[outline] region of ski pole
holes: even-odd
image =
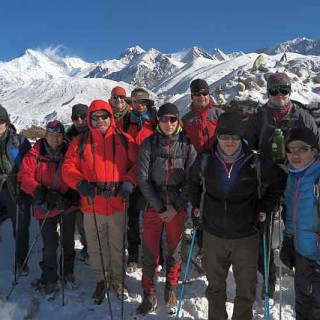
[[[125,251],[126,233],[127,215],[127,202],[128,201],[124,200],[123,205],[124,210],[123,215],[123,238],[122,257],[122,293],[121,291],[122,296],[121,303],[121,319],[123,320],[124,318],[124,288],[125,270]]]
[[[182,305],[182,301],[184,293],[185,285],[187,283],[188,277],[188,272],[190,267],[191,257],[193,252],[195,241],[197,231],[197,227],[193,229],[192,239],[188,254],[187,263],[185,268],[183,281],[182,284],[179,295],[178,306],[176,317],[175,319],[178,320]]]
[[[64,263],[64,230],[63,215],[63,211],[60,211],[60,240],[61,258],[61,267],[62,285],[62,306],[66,305],[65,304],[65,293],[64,288],[65,290],[65,284]]]
[[[267,258],[267,244],[266,225],[264,225],[263,238],[263,250],[264,260],[265,286],[265,319],[270,320],[269,303],[269,295],[268,297],[269,291],[269,282],[268,284],[269,278],[268,274],[269,272],[269,268]]]
[[[20,205],[16,204],[16,213],[15,230],[15,253],[14,270],[14,283],[18,282],[17,281],[17,258],[18,244],[19,238],[18,240],[19,234],[18,230],[19,228],[19,206]],[[21,267],[22,269],[22,266]]]
[[[282,241],[281,237],[282,233],[281,226],[281,207],[280,207],[278,212],[279,214],[279,222],[278,220],[279,226],[279,288],[279,320],[282,320],[282,263],[280,258],[280,254]]]
[[[106,274],[104,262],[100,237],[99,233],[98,228],[94,203],[94,199],[90,197],[88,197],[88,202],[92,207],[94,220],[96,232],[97,239],[98,241],[99,253],[100,257],[101,265],[103,276],[104,283],[106,292],[108,304],[109,307],[110,319],[113,320],[113,315],[111,306],[111,302],[110,298],[108,285],[107,282]]]
[[[38,239],[41,234],[43,228],[51,210],[47,210],[45,214],[45,216],[42,222],[39,230],[35,237],[29,250],[26,257],[25,258],[17,275],[16,282],[13,283],[11,288],[8,294],[7,294],[6,298],[8,301],[15,287],[18,283],[18,279],[20,278],[21,274],[21,272],[27,263],[27,262],[30,258],[33,251],[35,245]]]

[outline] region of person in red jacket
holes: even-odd
[[[42,271],[41,283],[44,285],[44,292],[47,298],[53,298],[55,294],[58,277],[57,272],[58,268],[56,254],[58,242],[57,224],[63,222],[64,273],[65,277],[64,281],[68,289],[76,289],[77,285],[73,276],[75,252],[74,251],[74,240],[75,216],[72,206],[73,193],[66,184],[62,181],[61,172],[61,168],[64,155],[68,147],[66,140],[64,138],[64,126],[57,120],[47,123],[45,137],[37,141],[31,150],[27,153],[22,162],[18,175],[18,179],[21,183],[20,188],[27,194],[33,196],[34,202],[35,217],[39,222],[43,244],[43,258],[40,264]]]
[[[133,139],[128,135],[115,128],[112,108],[108,102],[101,100],[94,100],[89,107],[87,116],[89,131],[85,134],[74,138],[67,152],[62,168],[62,177],[69,186],[79,192],[81,197],[81,210],[84,214],[84,226],[87,238],[88,251],[91,268],[97,281],[97,285],[93,295],[94,302],[100,304],[104,298],[109,283],[114,289],[119,299],[124,299],[129,296],[127,289],[122,287],[123,263],[123,252],[124,248],[123,237],[125,219],[124,214],[124,200],[128,199],[135,185],[135,177],[136,149]]]

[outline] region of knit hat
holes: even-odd
[[[10,121],[8,113],[6,109],[0,105],[0,120],[3,121],[9,122]]]
[[[160,117],[166,115],[174,115],[178,117],[179,119],[179,111],[176,105],[171,103],[166,103],[161,106],[160,106],[157,114],[159,118]]]
[[[192,81],[190,85],[191,93],[191,94],[196,93],[204,93],[209,94],[209,87],[206,81],[202,79],[196,79]]]
[[[64,133],[65,131],[65,129],[63,125],[60,121],[56,120],[54,120],[50,122],[46,125],[46,132],[53,132]]]
[[[291,80],[287,74],[283,73],[274,73],[269,75],[267,83],[267,90],[280,85],[289,86],[291,89]]]
[[[111,97],[116,96],[122,96],[126,97],[126,92],[124,88],[119,86],[117,86],[113,88],[111,92]]]
[[[150,98],[149,94],[147,90],[143,88],[136,88],[131,92],[131,96],[130,100],[147,100],[148,102],[148,106],[151,107],[154,105],[154,101],[151,99]]]
[[[84,104],[77,104],[72,107],[72,113],[71,117],[81,116],[82,115],[86,115],[88,112],[88,106]]]
[[[216,130],[218,135],[221,134],[235,135],[239,135],[242,139],[244,135],[244,125],[242,113],[240,110],[232,108],[232,111],[231,109],[223,113],[219,116],[217,124],[217,128]]]
[[[295,141],[302,141],[306,143],[308,145],[312,147],[315,147],[318,151],[318,143],[315,135],[311,129],[304,127],[296,127],[292,129],[291,129],[289,133],[288,137],[286,141],[286,147],[290,142]]]

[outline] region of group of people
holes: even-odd
[[[206,293],[209,305],[208,316],[209,320],[228,319],[226,308],[226,279],[231,265],[236,284],[236,294],[232,319],[252,319],[252,304],[256,297],[257,270],[266,279],[262,296],[272,297],[275,290],[276,274],[270,242],[275,212],[282,210],[285,227],[281,256],[282,262],[290,269],[295,268],[296,319],[320,319],[320,257],[318,248],[320,233],[319,193],[320,167],[318,156],[320,141],[318,129],[313,119],[297,102],[290,99],[292,89],[290,79],[286,73],[269,74],[267,86],[268,103],[260,107],[245,122],[241,111],[231,107],[223,111],[213,104],[207,82],[203,79],[195,79],[190,83],[191,97],[190,110],[182,118],[176,104],[166,103],[156,109],[148,91],[143,88],[135,88],[129,97],[123,87],[113,87],[109,101],[94,100],[89,107],[83,104],[72,106],[72,125],[67,132],[61,122],[55,120],[47,123],[45,137],[37,141],[31,149],[29,141],[15,132],[5,108],[0,107],[0,167],[1,173],[0,218],[11,217],[16,241],[16,265],[19,275],[28,273],[28,229],[30,221],[30,206],[34,208],[34,217],[38,220],[43,241],[42,273],[41,280],[46,296],[54,295],[59,278],[67,288],[74,289],[78,287],[74,274],[74,233],[76,224],[83,245],[82,258],[88,258],[96,281],[96,287],[92,296],[96,303],[101,303],[111,288],[121,301],[129,297],[124,277],[125,272],[136,272],[141,255],[143,300],[136,310],[138,314],[146,315],[157,308],[156,274],[163,262],[162,239],[166,239],[166,279],[164,299],[168,308],[176,308],[178,303],[178,284],[182,262],[181,251],[185,222],[189,213],[197,230],[199,251],[208,282]],[[57,262],[56,251],[59,244],[57,224],[60,224],[60,244],[64,250],[63,257]],[[189,201],[192,206],[191,213],[187,211]],[[125,262],[124,251],[129,252]]]

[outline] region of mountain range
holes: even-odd
[[[239,52],[225,53],[216,47],[210,53],[199,47],[194,47],[173,53],[163,53],[154,48],[146,50],[138,46],[126,49],[117,59],[99,61],[90,63],[76,57],[65,57],[37,50],[27,49],[23,55],[7,62],[0,62],[0,102],[10,113],[12,122],[21,129],[33,124],[42,126],[55,117],[69,124],[72,105],[80,102],[89,104],[94,99],[109,99],[112,88],[117,85],[123,86],[129,94],[134,87],[141,86],[149,89],[158,106],[165,101],[176,103],[183,114],[187,109],[190,102],[189,83],[196,78],[203,78],[207,80],[214,100],[217,104],[225,104],[233,100],[262,102],[266,100],[266,79],[271,72],[286,71],[293,80],[293,98],[305,104],[317,105],[320,100],[320,40],[313,40],[305,38],[297,38],[268,48],[260,49],[250,53]]]

